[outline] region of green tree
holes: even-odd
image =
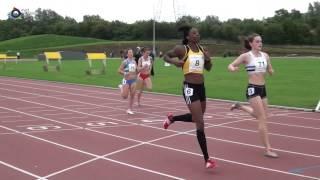
[[[201,21],[202,20],[198,17],[188,16],[183,16],[179,18],[176,23],[178,28],[179,27],[180,27],[184,25],[188,25],[197,27]]]
[[[285,34],[284,30],[281,24],[277,23],[268,23],[265,28],[263,33],[264,37],[264,41],[265,43],[274,44],[282,44],[284,42]]]
[[[205,20],[201,22],[199,28],[201,32],[202,37],[205,38],[210,38],[214,39],[214,38],[218,39],[222,39],[222,23],[217,16],[206,16]]]

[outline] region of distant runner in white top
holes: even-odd
[[[152,83],[151,76],[150,76],[153,63],[153,60],[151,56],[150,55],[151,50],[149,48],[145,47],[141,49],[142,55],[140,58],[139,57],[137,69],[139,73],[138,75],[137,82],[137,96],[138,106],[141,106],[141,96],[144,89],[145,88],[147,88],[149,90],[153,89],[152,88]]]

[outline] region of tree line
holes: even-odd
[[[233,18],[226,21],[220,21],[218,17],[211,15],[202,20],[198,17],[190,16],[183,16],[175,22],[156,22],[156,38],[161,40],[178,39],[182,37],[177,30],[179,26],[187,24],[197,27],[201,33],[202,39],[224,40],[238,42],[246,35],[254,32],[262,35],[265,43],[271,44],[316,45],[320,45],[320,2],[309,3],[307,13],[302,13],[297,10],[293,10],[289,11],[284,9],[280,9],[276,11],[274,16],[262,20],[246,19],[242,19]],[[34,16],[27,12],[24,13],[22,18],[18,19],[14,19],[0,20],[0,41],[30,35],[51,34],[89,37],[110,40],[152,40],[153,34],[153,19],[134,22],[130,24],[119,21],[106,21],[98,15],[85,15],[82,22],[78,22],[74,19],[70,17],[63,17],[54,11],[49,9],[37,9]]]

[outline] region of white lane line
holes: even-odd
[[[68,105],[62,106],[63,108],[74,107],[85,107],[85,105],[73,104],[75,105]]]
[[[52,92],[63,93],[72,95],[76,95],[86,97],[101,99],[111,100],[116,101],[122,102],[124,101],[116,99],[108,98],[103,98],[95,96],[91,96],[75,93],[70,93],[61,91],[51,90],[45,90],[48,91]],[[10,84],[10,86],[14,86],[26,88],[33,89],[43,90],[45,89],[37,88],[27,87],[19,85],[16,85]],[[226,117],[225,115],[214,114],[206,113],[206,115],[210,115],[217,116],[217,115],[221,116]],[[80,89],[71,88],[59,87],[54,86],[54,87],[59,88],[69,89],[80,90]],[[176,110],[183,110],[181,109],[174,108],[170,107],[166,107],[172,111],[173,109]],[[152,105],[147,105],[149,106],[161,108],[166,108],[164,107]],[[109,107],[111,109],[116,109],[120,110],[123,108],[119,108]],[[50,98],[59,99],[64,99],[62,98],[55,97],[57,98],[52,97]],[[233,115],[232,114],[232,118],[242,118],[240,117],[236,117]],[[158,99],[150,98],[153,100],[160,100],[162,99]],[[105,93],[108,94],[114,94],[115,96],[115,93]],[[137,113],[146,114],[143,112],[139,112]],[[81,90],[87,92],[90,90]],[[48,96],[42,95],[40,96],[45,97],[47,97]],[[100,105],[95,105],[100,107],[102,106]],[[33,95],[38,95],[36,94],[35,94],[31,93]],[[4,90],[8,90],[9,91],[8,89],[4,89]],[[281,125],[285,125],[287,124],[283,124]],[[26,93],[29,94],[31,94],[30,93]],[[103,93],[105,92],[100,92]],[[166,102],[168,101],[167,99]],[[21,93],[23,93],[22,91]],[[301,118],[303,118],[302,116]]]
[[[300,177],[313,179],[318,180],[316,177],[309,176],[298,174],[288,172],[275,169],[268,168],[260,166],[253,165],[251,164],[243,163],[236,161],[226,159],[217,157],[213,157],[216,159],[220,161],[226,162],[228,163],[240,165],[253,168],[260,169],[273,172],[295,176],[297,175]],[[183,150],[178,149],[162,145],[154,144],[155,143],[150,143],[148,144],[157,147],[175,151],[184,153],[198,156],[202,157],[203,155],[201,154]],[[119,138],[136,142],[143,142],[137,140],[125,137],[119,136],[120,135],[115,135],[108,133],[94,130],[90,130],[98,133],[107,135]],[[186,134],[183,132],[177,132],[180,134]],[[192,135],[188,133],[187,133],[187,135]],[[195,130],[190,130],[193,131]],[[173,131],[176,132],[178,131]],[[302,176],[299,176],[300,175]]]
[[[1,161],[0,160],[0,164],[1,164],[7,167],[11,168],[15,170],[31,176],[37,178],[41,178],[41,176],[36,175],[30,172],[17,167],[5,162]]]
[[[75,127],[78,128],[82,128],[82,127],[66,123],[58,121],[43,117],[36,115],[32,115],[34,114],[27,113],[20,111],[4,107],[1,107],[0,105],[0,109],[4,109],[10,111],[22,114],[33,117],[46,120],[54,122],[61,124],[63,124],[69,126]]]
[[[156,171],[151,170],[146,168],[144,168],[127,163],[122,162],[101,156],[85,151],[75,148],[65,145],[48,140],[35,136],[25,133],[20,132],[16,130],[4,126],[0,126],[1,127],[10,131],[12,131],[31,138],[51,144],[68,149],[74,151],[91,156],[95,157],[95,158],[107,160],[112,162],[120,164],[137,169],[148,172],[160,175],[174,179],[184,180],[182,178],[174,176]],[[147,143],[143,142],[138,144],[115,151],[117,152],[108,153],[107,155],[110,154],[116,154],[114,153],[134,148],[142,145]],[[42,179],[47,177],[41,177],[37,176],[37,178]]]
[[[77,112],[75,113],[83,114],[91,116],[98,117],[104,119],[109,119],[122,122],[134,124],[139,125],[136,123],[132,123],[127,121],[121,120],[116,119],[102,116],[86,113],[81,112],[72,110],[65,109],[60,107],[57,107],[40,103],[29,101],[21,99],[11,97],[1,96],[0,94],[0,97],[2,97],[16,100],[20,101],[27,102],[39,105],[42,105],[48,107],[60,109],[68,111]],[[307,154],[297,152],[289,151],[281,149],[274,149],[277,150],[280,152],[284,152],[288,153],[297,154],[314,157],[318,157],[317,155]],[[250,144],[242,143],[234,141],[225,140],[226,143],[227,142],[237,144],[245,145],[253,147],[263,148],[263,147]],[[216,139],[215,137],[215,139],[220,141],[224,141],[223,139]],[[78,104],[84,102],[77,101]],[[246,121],[251,119],[245,119]],[[25,93],[27,92],[23,92],[21,93]],[[146,113],[144,114],[148,114],[150,113]]]
[[[92,113],[110,113],[118,110],[109,110],[111,111],[105,110],[100,110],[98,111],[89,111]]]
[[[208,136],[205,137],[208,139],[216,140],[218,141],[230,143],[235,144],[247,146],[262,149],[266,148],[265,147],[257,145],[245,143],[229,140],[217,138],[212,137]],[[315,158],[320,158],[320,156],[318,155],[303,153],[292,151],[282,149],[274,148],[272,149],[279,152],[284,152],[286,153],[298,155],[310,157]],[[142,125],[144,126],[156,129],[163,129],[157,127],[146,125]],[[213,127],[217,126],[218,127],[228,124],[229,123],[222,123],[221,125],[216,125],[210,126]],[[171,130],[167,129],[167,131],[174,132],[176,133],[180,131]],[[193,136],[197,136],[195,134],[187,133],[187,135]],[[234,123],[238,123],[236,122],[228,122],[230,123],[229,124]],[[206,127],[206,128],[210,128],[210,127]]]
[[[66,115],[70,115],[73,113],[55,113],[53,114],[43,114],[46,116],[55,116]]]
[[[43,107],[36,106],[33,106],[29,107],[17,107],[17,109],[24,110],[37,109],[42,109]]]
[[[84,119],[89,117],[87,116],[80,116],[76,117],[68,117],[62,118],[64,117],[58,119],[63,120],[77,119]]]
[[[74,109],[81,110],[94,110],[99,108],[101,107],[84,107],[82,108],[76,108]]]
[[[279,136],[289,138],[298,139],[312,141],[320,142],[320,139],[316,139],[308,138],[298,137],[294,136],[286,135],[275,133],[268,132],[269,135]],[[239,128],[228,126],[221,126],[219,127],[225,128],[237,130],[249,132],[258,133],[258,131],[257,130],[253,130],[241,128]]]
[[[304,177],[305,177],[305,176],[304,175]],[[312,176],[312,178],[313,178],[313,177]]]
[[[72,100],[64,98],[55,97],[46,95],[42,95],[33,93],[29,93],[24,91],[18,91],[10,89],[0,88],[0,89],[9,91],[14,92],[27,94],[36,95],[41,97],[45,97],[55,99],[67,101],[72,102],[79,104],[79,103],[88,105],[107,108],[116,110],[120,110],[124,111],[126,109],[122,108],[116,108],[113,106],[105,106],[97,104],[92,103],[88,103],[75,100]],[[112,99],[108,98],[104,98],[92,96],[82,95],[84,94],[69,93],[65,92],[61,92],[59,93],[64,93],[70,95],[75,95],[85,97],[100,99],[111,100],[118,101],[122,101],[120,100]],[[32,89],[42,90],[44,89],[36,88],[27,87],[16,85],[10,85],[20,87]],[[206,113],[206,115],[213,115],[217,116],[226,117],[223,115]],[[176,110],[180,110],[182,111],[182,109],[181,109],[166,107],[171,110],[169,111]],[[60,91],[51,90],[47,90],[46,91],[54,92],[58,92]],[[141,114],[148,114],[150,113],[138,112],[136,113]],[[163,108],[163,107],[153,105],[153,107],[156,107]],[[162,115],[158,115],[156,116],[163,117]],[[184,109],[183,109],[184,112],[186,110]],[[234,117],[232,118],[236,118],[238,117]],[[5,95],[4,97],[6,97]]]
[[[91,130],[93,129],[86,128],[86,130],[94,132],[101,134],[108,135],[110,136],[119,138],[138,143],[140,143],[123,149],[117,150],[113,152],[103,155],[104,158],[107,158],[107,156],[110,156],[114,154],[128,150],[133,148],[147,144],[149,145],[153,145],[152,142],[154,142],[165,139],[183,134],[185,134],[189,132],[196,131],[194,130],[190,130],[183,132],[178,132],[174,134],[162,137],[144,142],[145,141],[141,141],[129,138],[124,138],[120,136],[107,133],[102,132],[95,130]],[[90,162],[92,162],[92,160],[91,160],[84,162],[74,166],[51,174],[44,177],[47,178],[52,176],[66,171],[80,166],[86,164]],[[231,122],[227,123],[230,124]],[[223,124],[225,124],[224,122]],[[96,157],[95,159],[97,159]]]
[[[57,110],[53,110],[45,109],[43,110],[37,110],[29,111],[27,112],[34,113],[47,112],[53,112]]]
[[[268,121],[268,124],[273,124],[285,126],[292,127],[302,128],[307,129],[320,130],[320,128],[308,126],[297,125],[282,123],[272,122]],[[248,120],[250,121],[257,122],[257,120]]]
[[[17,83],[24,84],[41,86],[58,88],[63,89],[67,89],[75,91],[81,91],[87,93],[102,94],[111,95],[109,94],[118,95],[118,93],[115,93],[109,91],[115,91],[118,88],[114,88],[90,85],[84,85],[72,83],[57,82],[57,81],[53,82],[49,82],[45,80],[38,80],[31,82],[26,82],[26,80],[30,80],[31,79],[17,78],[12,78],[8,79],[3,79],[1,80],[9,82],[9,84],[12,84],[12,82]],[[209,103],[207,107],[213,105],[218,107],[223,106],[227,106],[229,107],[231,103],[234,103],[235,101],[226,100],[209,98],[208,97]],[[302,110],[306,111],[307,109],[308,113],[310,109],[292,107],[278,106],[274,105],[270,105],[270,109],[289,110],[293,111]],[[146,92],[147,95],[157,95],[173,97],[181,97],[181,95],[177,95],[165,93],[150,92]],[[154,97],[144,97],[144,99],[161,101],[165,101],[167,102],[168,100],[161,99],[157,99]],[[86,89],[82,89],[78,87],[83,87]],[[93,89],[99,89],[97,90],[91,90]],[[222,108],[225,109],[229,109],[227,108]],[[108,90],[109,92],[105,92]],[[92,88],[89,90],[87,89]],[[69,87],[72,86],[74,87]]]

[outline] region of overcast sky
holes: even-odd
[[[283,8],[289,10],[295,9],[305,13],[308,8],[308,4],[316,1],[314,0],[266,0],[262,1],[256,0],[111,0],[90,0],[86,1],[78,0],[0,0],[0,19],[7,19],[8,12],[14,7],[21,9],[29,9],[30,11],[34,11],[38,8],[45,9],[51,9],[63,16],[68,16],[82,22],[83,15],[98,15],[107,21],[118,20],[129,23],[132,23],[138,20],[147,20],[152,19],[155,14],[157,21],[175,21],[175,19],[183,15],[188,15],[200,17],[202,21],[207,15],[218,16],[220,20],[224,21],[231,18],[238,18],[242,19],[246,18],[261,19],[273,16],[275,11]]]

